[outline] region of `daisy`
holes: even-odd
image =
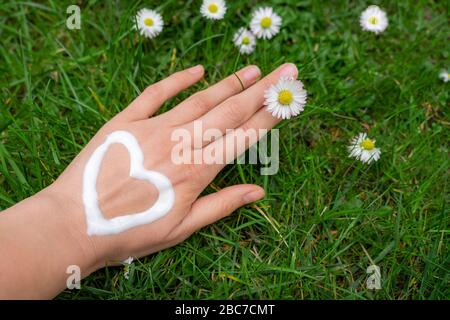
[[[450,72],[449,72],[446,70],[442,70],[439,74],[439,78],[443,80],[441,81],[448,82],[450,79]]]
[[[217,20],[223,19],[227,9],[226,4],[224,0],[204,0],[200,9],[201,14],[208,19]]]
[[[264,95],[265,99],[264,105],[267,105],[267,110],[276,118],[288,119],[297,115],[304,110],[307,98],[307,92],[304,90],[302,82],[291,77],[281,77],[277,84],[273,85],[266,90]]]
[[[155,11],[149,9],[143,8],[138,12],[136,16],[137,28],[139,30],[140,34],[145,36],[149,38],[154,38],[162,31],[164,22],[161,15]]]
[[[241,28],[234,34],[233,41],[235,45],[239,50],[241,54],[249,54],[253,52],[256,45],[256,41],[255,37],[250,31],[245,28]]]
[[[264,7],[256,10],[253,14],[251,22],[250,27],[253,33],[258,38],[270,39],[279,32],[282,20],[280,16],[275,13],[271,7]]]
[[[352,139],[350,145],[348,147],[349,153],[350,151],[349,157],[353,157],[361,161],[361,162],[370,164],[372,161],[376,161],[380,158],[381,150],[375,147],[375,140],[368,138],[366,133],[361,133]]]
[[[128,280],[129,279],[130,267],[134,259],[130,255],[130,257],[123,261],[122,262],[124,266],[124,278]]]
[[[360,17],[360,24],[363,30],[373,32],[377,34],[381,33],[386,29],[388,25],[388,21],[386,13],[377,6],[375,5],[370,5],[367,9],[363,11]]]

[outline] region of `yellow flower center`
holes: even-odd
[[[377,25],[378,23],[378,18],[374,16],[373,16],[368,19],[369,23],[373,25]]]
[[[147,18],[144,20],[144,24],[149,27],[153,26],[154,22],[153,19],[149,18]]]
[[[360,147],[366,150],[373,150],[375,147],[375,143],[370,139],[366,139],[364,140],[360,143]]]
[[[272,22],[271,18],[267,17],[264,17],[261,21],[261,26],[264,28],[269,28],[271,26]]]
[[[287,90],[281,90],[279,93],[278,98],[278,102],[283,105],[289,105],[293,100],[293,95],[291,91]]]
[[[209,5],[208,8],[209,12],[213,13],[217,13],[218,9],[218,5],[214,3],[213,3]]]
[[[247,36],[245,36],[242,40],[242,44],[244,45],[248,45],[250,42],[250,38]]]

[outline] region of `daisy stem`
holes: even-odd
[[[263,187],[265,192],[267,193],[268,187],[269,177],[270,176],[266,174],[266,175],[263,176]]]
[[[239,50],[238,49],[238,53],[236,58],[235,61],[233,69],[233,73],[235,73],[237,71],[238,65],[240,58],[241,55]]]
[[[205,38],[208,38],[207,42],[207,46],[206,50],[208,54],[208,56],[211,56],[212,45],[211,44],[212,39],[211,34],[212,32],[211,27],[211,23],[209,20],[206,25],[206,31],[205,29],[206,34]]]
[[[267,53],[266,55],[267,47],[267,41],[263,40],[263,55],[264,67],[268,66],[267,65]]]
[[[237,167],[238,169],[239,175],[242,181],[242,183],[246,184],[247,183],[246,180],[244,172],[241,164],[237,163]]]

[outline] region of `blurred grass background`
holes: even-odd
[[[81,9],[81,30],[66,29],[67,9],[71,1],[9,1],[0,3],[0,69],[0,211],[44,188],[55,179],[102,125],[125,106],[148,85],[176,70],[200,63],[208,70],[204,81],[165,104],[161,111],[171,108],[196,90],[203,88],[247,64],[258,64],[265,74],[284,61],[296,63],[309,94],[306,110],[301,116],[280,124],[280,171],[274,176],[260,176],[258,165],[241,165],[243,176],[234,165],[227,166],[207,191],[245,181],[265,186],[267,197],[255,206],[243,207],[226,219],[204,229],[180,245],[136,261],[130,268],[130,280],[125,280],[123,268],[107,268],[83,279],[81,291],[64,291],[59,299],[116,299],[120,298],[187,299],[449,299],[449,155],[448,151],[449,131],[448,85],[437,78],[441,68],[449,68],[448,21],[448,1],[442,1],[228,1],[228,10],[224,20],[212,22],[202,18],[199,12],[201,1],[168,1],[76,1]],[[255,52],[249,56],[239,56],[231,41],[233,33],[241,26],[248,26],[252,10],[261,5],[271,5],[283,19],[282,31],[270,41],[259,41]],[[368,131],[382,150],[381,160],[369,166],[348,159],[346,147],[350,138],[362,131]],[[156,39],[143,39],[131,28],[134,14],[141,7],[159,9],[166,27]],[[390,25],[380,36],[361,31],[358,16],[369,4],[377,4],[387,11]],[[376,263],[381,269],[382,290],[366,290],[366,267]]]

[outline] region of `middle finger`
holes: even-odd
[[[222,135],[229,129],[235,129],[244,123],[249,119],[262,107],[264,100],[264,92],[269,86],[278,82],[280,77],[297,77],[298,73],[296,66],[290,63],[287,63],[282,65],[252,86],[240,93],[226,100],[218,106],[207,113],[198,119],[201,123],[203,130],[213,129],[217,132],[220,131]],[[195,123],[190,123],[188,129],[194,130]],[[202,147],[208,144],[212,141],[204,141]]]

